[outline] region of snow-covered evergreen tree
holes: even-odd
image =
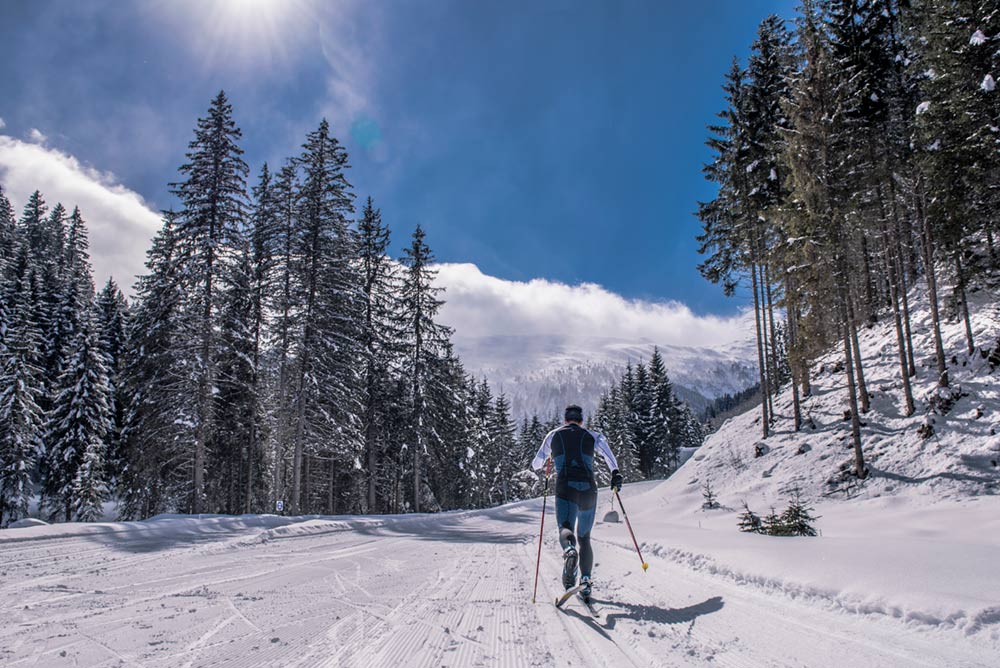
[[[88,315],[82,319],[72,344],[72,352],[59,379],[51,411],[47,418],[45,441],[47,445],[44,487],[45,503],[53,517],[61,515],[68,521],[79,515],[89,519],[100,516],[100,505],[106,496],[105,464],[112,425],[111,389],[105,356],[92,318]],[[86,459],[87,471],[80,471]]]
[[[175,345],[183,345],[192,362],[187,369],[192,391],[197,399],[192,447],[193,451],[189,508],[197,513],[205,509],[205,475],[209,443],[213,437],[217,388],[219,346],[216,334],[217,317],[222,301],[222,286],[229,268],[227,247],[239,240],[245,207],[247,166],[242,157],[243,152],[238,143],[243,135],[232,119],[232,106],[221,90],[210,105],[207,116],[199,119],[187,155],[187,162],[178,169],[185,180],[173,184],[175,193],[182,204],[176,218],[177,276],[184,282],[185,296],[182,340]]]
[[[293,395],[294,417],[291,504],[294,511],[302,509],[316,490],[304,489],[303,477],[323,478],[323,489],[327,491],[335,487],[339,477],[350,475],[363,447],[362,434],[361,377],[355,366],[362,353],[361,343],[362,323],[361,277],[356,261],[356,239],[350,227],[350,216],[353,212],[353,196],[344,171],[349,167],[346,150],[330,132],[329,124],[324,120],[317,129],[308,135],[296,164],[302,173],[297,197],[295,251],[295,283],[301,310],[294,343],[296,356]],[[317,476],[306,459],[311,455],[323,456],[327,469]],[[328,507],[337,502],[327,494],[322,497]]]
[[[42,392],[42,370],[35,362],[40,344],[40,335],[23,309],[14,309],[9,324],[0,324],[0,328],[5,334],[0,359],[4,365],[0,370],[0,526],[6,526],[11,522],[27,516],[29,501],[32,494],[31,478],[41,446],[42,417],[38,402]]]
[[[126,463],[118,478],[122,504],[121,513],[124,518],[144,518],[158,513],[184,510],[190,503],[190,475],[193,457],[191,449],[197,412],[197,397],[192,393],[186,351],[178,342],[182,335],[184,288],[178,274],[179,266],[174,213],[168,212],[147,256],[147,274],[138,278],[134,310],[129,322],[122,387],[128,402],[122,435],[122,456]]]
[[[445,347],[450,335],[450,329],[434,321],[443,302],[437,297],[441,290],[433,285],[436,272],[433,268],[433,255],[425,240],[425,234],[419,224],[414,232],[410,246],[405,249],[403,262],[406,268],[402,293],[403,308],[407,325],[407,337],[404,367],[408,385],[411,410],[411,433],[408,439],[412,460],[414,512],[419,512],[423,485],[422,458],[433,455],[428,449],[430,438],[426,399],[428,388],[433,379],[431,372]]]
[[[112,424],[107,457],[110,484],[113,488],[117,482],[116,477],[125,465],[124,454],[121,445],[121,436],[124,425],[127,402],[124,385],[125,353],[127,338],[129,308],[126,299],[112,278],[110,278],[95,299],[94,306],[95,324],[98,330],[101,346],[106,358],[111,388],[111,420]]]

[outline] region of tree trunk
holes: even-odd
[[[778,364],[776,344],[777,340],[775,332],[774,313],[772,295],[772,289],[769,264],[764,264],[765,274],[766,298],[768,316],[771,347],[771,362],[773,383],[774,385],[773,391],[777,393],[779,382]],[[773,416],[773,402],[772,404],[772,418]]]
[[[304,449],[305,403],[306,403],[304,381],[305,367],[308,362],[308,347],[303,352],[302,367],[300,371],[297,386],[296,406],[297,410],[294,444],[291,498],[290,502],[292,513],[296,515],[301,514],[302,484],[302,472]]]
[[[849,293],[848,296],[848,322],[850,334],[854,355],[856,379],[862,414],[870,411],[870,398],[867,388],[863,371],[863,359],[861,353],[857,331],[856,322],[856,316]]]
[[[955,263],[957,279],[957,290],[961,305],[962,313],[964,320],[968,354],[971,355],[975,352],[974,338],[971,324],[970,313],[968,308],[967,297],[965,286],[965,277],[960,255],[960,249],[956,249],[955,254]]]
[[[767,383],[766,399],[768,406],[768,414],[770,422],[774,422],[773,403],[773,395],[776,390],[775,370],[773,364],[774,343],[769,337],[768,315],[766,293],[767,281],[765,275],[766,262],[758,265],[759,276],[761,311],[762,325],[763,347],[767,369],[766,377]]]
[[[904,391],[905,415],[909,416],[914,413],[915,408],[907,362],[907,347],[903,329],[900,311],[897,276],[897,257],[895,257],[891,246],[887,229],[883,221],[882,234],[886,265],[889,275],[889,288],[894,320],[901,376]]]
[[[760,315],[760,303],[757,286],[757,269],[756,264],[752,262],[751,267],[752,288],[754,303],[757,348],[758,352],[759,374],[761,393],[762,431],[762,438],[767,438],[769,434],[769,426],[768,403],[767,399],[768,391],[762,336],[762,329]]]
[[[940,387],[949,387],[949,378],[941,334],[938,297],[936,279],[936,273],[934,265],[934,255],[930,225],[925,213],[925,209],[922,204],[918,207],[922,220],[924,256],[924,262],[930,302],[937,366]]]
[[[335,464],[332,457],[328,463],[328,483],[327,506],[327,515],[336,515],[335,498],[336,485],[335,476]]]
[[[877,315],[875,306],[876,300],[874,293],[874,280],[872,275],[870,255],[868,247],[867,235],[862,231],[860,234],[864,276],[865,284],[865,316],[867,321],[872,323],[877,322]]]
[[[798,387],[799,365],[797,321],[798,315],[798,308],[797,297],[793,296],[794,287],[790,279],[786,278],[785,285],[788,334],[788,356],[791,375],[790,383],[793,395],[793,423],[795,432],[799,431],[802,423],[799,391]]]
[[[847,305],[848,296],[841,287],[841,301],[840,305],[843,343],[845,358],[845,371],[847,376],[853,448],[855,456],[855,474],[860,479],[867,475],[862,448],[860,429],[860,421],[854,372],[851,337],[850,333],[851,329]]]

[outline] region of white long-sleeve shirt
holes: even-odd
[[[618,470],[618,465],[616,459],[605,436],[602,433],[584,429],[593,437],[595,444],[595,454],[599,453],[603,458],[611,471]],[[561,427],[549,432],[544,439],[532,462],[532,469],[538,470],[544,467],[546,460],[550,457],[552,440],[554,435],[565,427]]]

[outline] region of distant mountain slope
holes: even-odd
[[[649,341],[637,342],[611,338],[532,335],[512,336],[464,337],[460,331],[455,336],[455,345],[469,372],[479,377],[486,377],[496,392],[503,391],[511,402],[513,416],[535,414],[546,418],[559,411],[569,402],[579,403],[588,414],[595,408],[601,394],[619,379],[629,361],[649,360],[655,344]],[[754,352],[748,341],[725,350],[669,345],[658,345],[679,396],[698,413],[704,408],[708,399],[741,390],[756,382],[756,366],[752,361]]]

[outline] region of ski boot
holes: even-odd
[[[566,590],[570,589],[576,585],[576,575],[578,555],[575,545],[570,545],[565,548],[564,553],[563,586]]]

